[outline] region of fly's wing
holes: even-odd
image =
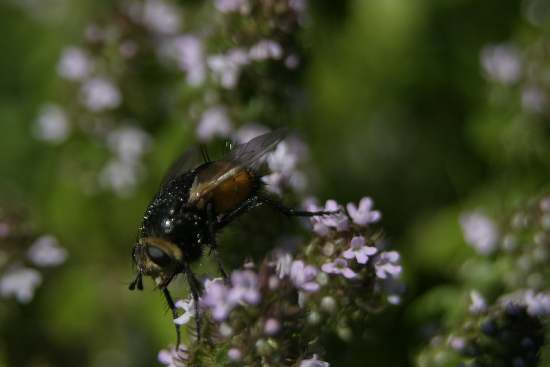
[[[203,157],[201,151],[198,147],[192,147],[183,152],[172,164],[165,175],[162,181],[161,186],[162,187],[177,177],[195,168],[200,165],[203,161]]]
[[[287,129],[278,129],[271,132],[258,136],[243,144],[237,146],[231,150],[224,159],[230,161],[234,162],[246,167],[255,167],[261,157],[271,150],[281,141],[287,136]]]
[[[246,143],[237,146],[230,151],[225,157],[220,160],[213,162],[197,173],[196,180],[190,192],[190,202],[195,202],[206,196],[215,189],[228,180],[234,178],[242,173],[244,168],[255,168],[260,158],[276,146],[286,135],[286,130],[280,129],[264,134],[252,139]]]

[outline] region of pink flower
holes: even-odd
[[[347,259],[351,259],[355,258],[359,264],[366,264],[368,260],[369,256],[371,256],[377,253],[377,248],[375,247],[365,246],[365,238],[362,236],[356,236],[351,239],[350,248],[343,253],[343,257]]]
[[[307,205],[307,209],[311,211],[334,211],[334,214],[312,217],[311,220],[314,232],[321,236],[326,236],[332,228],[338,231],[344,231],[348,229],[349,223],[348,218],[343,211],[341,206],[334,200],[327,200],[324,208],[318,206],[314,204]]]
[[[205,287],[203,295],[200,300],[201,306],[210,309],[211,312],[214,319],[218,321],[222,321],[226,319],[235,305],[234,303],[230,302],[228,298],[229,290],[221,279],[216,279],[211,281],[207,280],[205,283]]]
[[[290,278],[295,287],[306,292],[314,292],[318,291],[320,287],[318,283],[315,282],[315,278],[317,274],[317,269],[310,265],[305,265],[303,261],[297,260],[292,263],[290,271]]]
[[[358,208],[354,203],[348,203],[346,207],[348,212],[354,223],[361,226],[365,226],[371,223],[377,222],[381,219],[381,215],[380,211],[372,210],[374,204],[372,199],[368,197],[365,197],[360,200]]]
[[[164,349],[159,352],[157,357],[159,362],[168,367],[185,367],[186,363],[185,362],[188,358],[187,348],[182,344],[180,344],[178,350],[173,347],[169,349]]]
[[[321,268],[323,272],[331,274],[339,274],[344,276],[345,278],[352,279],[357,277],[357,273],[355,273],[352,269],[348,267],[348,263],[345,259],[337,258],[333,262],[325,263]]]
[[[375,268],[377,277],[383,279],[397,277],[402,273],[402,267],[399,262],[400,260],[400,256],[398,252],[394,251],[382,252],[375,262]]]
[[[260,297],[258,279],[257,275],[253,271],[247,270],[242,271],[234,271],[231,276],[232,288],[229,292],[228,296],[229,302],[236,304],[243,302],[250,304],[256,304],[260,301]]]

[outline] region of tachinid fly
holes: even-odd
[[[226,156],[219,160],[211,161],[203,150],[203,162],[201,163],[197,149],[188,150],[175,162],[167,174],[158,192],[146,209],[139,231],[138,239],[133,249],[133,258],[137,268],[137,276],[130,285],[130,289],[143,289],[142,275],[151,276],[162,291],[174,317],[177,317],[176,307],[167,287],[174,277],[181,273],[186,276],[195,304],[196,333],[199,340],[201,332],[198,302],[202,287],[190,268],[190,264],[198,260],[206,248],[214,258],[223,277],[228,278],[220,261],[215,234],[251,208],[261,205],[266,205],[288,216],[312,216],[328,214],[333,212],[313,212],[297,210],[289,208],[267,193],[262,184],[261,177],[258,171],[261,157],[274,148],[285,136],[285,130],[277,130],[257,137],[244,144],[235,146]],[[179,329],[176,325],[177,345],[180,341]]]

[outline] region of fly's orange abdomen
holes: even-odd
[[[213,190],[212,195],[212,199],[216,213],[226,212],[236,208],[249,197],[253,186],[253,179],[250,173],[246,169],[242,168],[234,175],[226,180]]]
[[[216,213],[224,213],[236,208],[247,199],[251,195],[255,185],[255,178],[252,173],[244,167],[229,161],[215,161],[206,165],[197,172],[197,176],[195,181],[190,190],[189,202],[201,209],[205,208],[207,203],[212,203]]]

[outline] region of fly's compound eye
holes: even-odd
[[[161,267],[164,267],[172,263],[172,258],[165,252],[161,249],[159,247],[150,245],[151,246],[147,246],[146,250],[147,254],[151,261],[152,261],[156,264]]]

